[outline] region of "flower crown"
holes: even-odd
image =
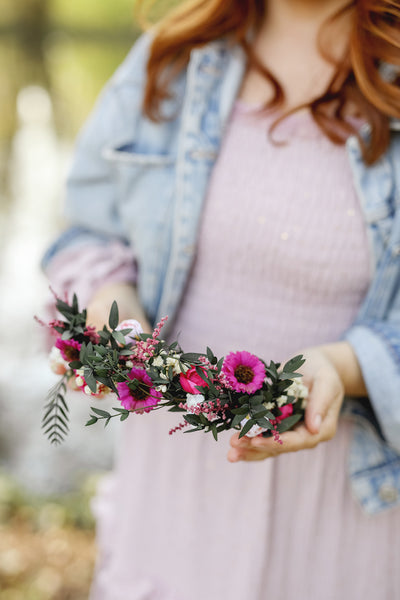
[[[268,364],[262,359],[246,351],[231,352],[219,359],[208,346],[205,353],[184,353],[177,342],[168,343],[159,337],[167,317],[163,318],[151,334],[145,334],[137,320],[119,321],[118,307],[115,301],[111,308],[108,325],[98,332],[86,323],[87,310],[79,310],[76,294],[71,304],[56,297],[56,308],[63,318],[51,321],[48,325],[57,338],[49,356],[52,370],[61,376],[59,381],[49,393],[44,411],[42,426],[51,443],[61,443],[68,431],[68,406],[65,395],[68,387],[99,399],[113,392],[120,402],[111,412],[92,406],[88,426],[103,420],[106,426],[114,416],[123,421],[133,413],[145,413],[165,408],[170,411],[182,413],[183,419],[170,433],[178,430],[211,432],[216,440],[222,431],[233,429],[240,430],[239,436],[273,436],[278,443],[282,443],[279,434],[291,428],[304,417],[308,388],[300,382],[301,375],[297,371],[305,361],[301,355],[292,358],[282,366],[273,361]]]

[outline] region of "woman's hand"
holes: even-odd
[[[305,414],[305,421],[292,430],[281,434],[282,445],[278,443],[272,438],[264,438],[260,436],[252,438],[243,437],[239,440],[238,433],[232,436],[228,458],[229,462],[260,460],[283,453],[292,452],[315,447],[318,443],[329,440],[335,435],[339,414],[345,393],[356,395],[365,395],[365,388],[358,362],[350,345],[346,341],[311,349],[303,352],[306,361],[300,370],[303,375],[302,382],[308,387],[310,391]]]
[[[151,332],[152,329],[139,302],[135,288],[131,284],[125,283],[113,283],[105,285],[96,291],[87,307],[87,323],[96,327],[97,330],[102,329],[104,324],[108,324],[110,309],[113,301],[116,300],[119,310],[119,321],[123,320],[133,318],[140,322],[144,332]]]

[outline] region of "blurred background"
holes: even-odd
[[[51,447],[39,428],[46,392],[58,379],[49,369],[43,332],[32,316],[45,316],[45,304],[50,300],[48,285],[38,266],[44,250],[63,228],[62,205],[65,176],[70,162],[74,139],[103,85],[127,53],[141,30],[134,17],[135,0],[0,0],[0,402],[0,600],[79,600],[87,598],[95,556],[94,526],[89,503],[101,478],[110,469],[117,427],[84,429],[91,401],[79,394],[70,392],[71,433],[62,446]],[[155,3],[150,15],[152,21],[160,16],[178,0],[163,0]]]

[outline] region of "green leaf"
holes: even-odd
[[[302,377],[302,374],[294,372],[283,372],[279,374],[279,378],[282,380],[290,380],[296,378]]]
[[[96,414],[103,418],[109,418],[110,416],[110,414],[108,412],[101,409],[95,408],[96,407],[91,407],[91,410]]]
[[[110,311],[109,318],[109,325],[112,330],[116,330],[114,329],[118,326],[119,320],[119,315],[118,306],[115,300],[112,304]]]
[[[122,421],[126,420],[129,416],[129,412],[128,412],[124,414],[121,414],[120,419],[120,421]]]
[[[82,367],[82,363],[78,360],[75,360],[71,362],[70,361],[69,365],[71,369],[80,369]]]
[[[243,405],[243,406],[233,409],[231,409],[231,412],[235,415],[247,415],[249,411],[249,406],[247,405]]]
[[[232,428],[236,428],[241,422],[243,418],[243,415],[240,414],[236,414],[232,420],[231,425]]]
[[[273,426],[272,425],[268,419],[264,418],[260,418],[256,420],[257,425],[258,425],[263,428],[268,429],[272,429]]]
[[[74,292],[73,297],[72,306],[72,310],[75,314],[79,313],[78,304],[78,302],[76,294]]]
[[[304,355],[296,355],[296,356],[292,358],[285,364],[283,368],[283,372],[291,371],[292,372],[296,371],[304,364],[305,360],[303,356]]]
[[[241,430],[239,434],[239,438],[241,438],[245,436],[255,423],[253,419],[249,419],[245,424]]]
[[[190,425],[194,425],[195,426],[200,425],[198,416],[197,415],[189,414],[185,414],[184,417],[185,421],[187,421]]]
[[[113,331],[112,333],[112,337],[114,338],[116,342],[124,345],[125,343],[125,338],[121,331]]]
[[[93,416],[86,422],[85,426],[89,426],[94,424],[97,423],[98,420],[97,417]]]
[[[200,353],[185,353],[181,355],[180,360],[191,363],[198,363],[199,361],[199,357],[204,355]]]
[[[97,392],[97,383],[92,370],[85,367],[84,370],[84,376],[86,383],[92,392],[95,393]]]
[[[302,414],[296,414],[288,417],[284,419],[281,423],[277,425],[277,429],[279,433],[282,433],[290,429],[302,418]]]

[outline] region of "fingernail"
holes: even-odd
[[[314,421],[313,423],[317,434],[319,432],[322,420],[321,416],[322,415],[318,414],[314,417]]]

